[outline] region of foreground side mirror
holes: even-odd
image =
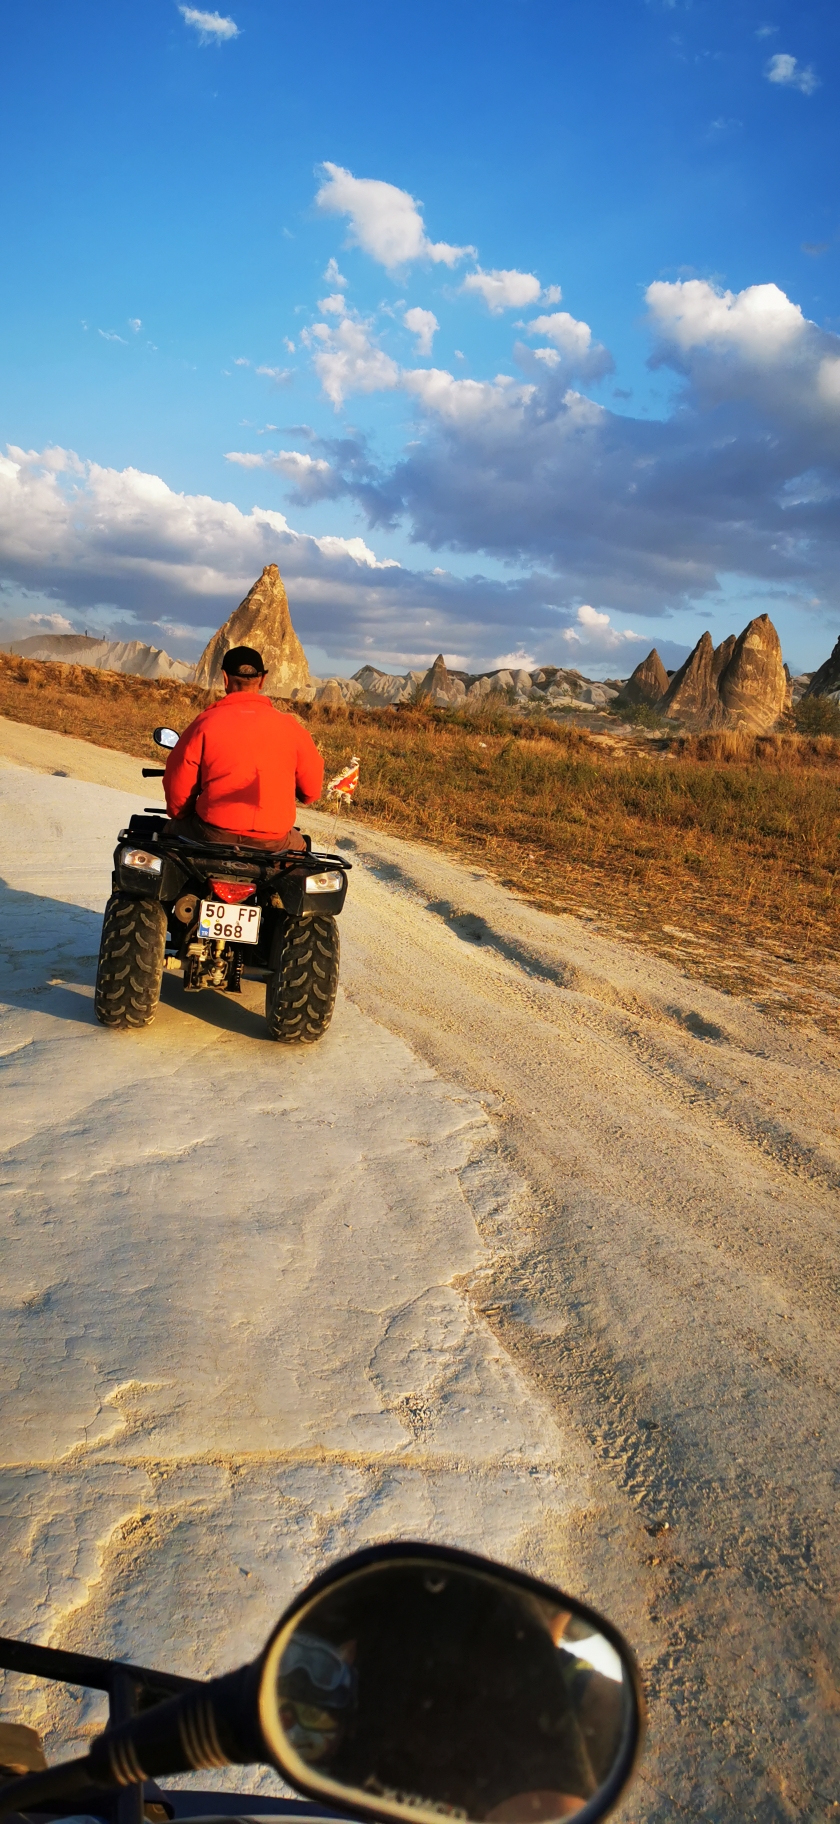
[[[548,1586],[468,1554],[422,1546],[397,1546],[366,1553],[322,1577],[282,1621],[263,1658],[258,1702],[262,1734],[274,1763],[295,1787],[314,1799],[363,1815],[439,1824],[442,1816],[483,1824],[543,1824],[575,1816],[581,1824],[610,1810],[630,1775],[640,1738],[642,1709],[636,1665],[622,1637],[591,1610]]]
[[[588,1824],[608,1813],[629,1780],[643,1732],[643,1702],[633,1654],[617,1630],[584,1605],[547,1585],[467,1552],[408,1542],[371,1548],[327,1570],[287,1611],[258,1660],[118,1723],[96,1738],[86,1756],[0,1787],[0,1815],[42,1809],[94,1785],[113,1788],[191,1770],[268,1761],[301,1793],[358,1816],[417,1824],[440,1824],[441,1816],[476,1824],[548,1824],[571,1817]]]
[[[152,738],[157,746],[167,749],[174,749],[177,745],[180,738],[176,731],[165,727],[161,727],[154,730]]]

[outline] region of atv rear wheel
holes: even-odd
[[[95,989],[95,1013],[101,1024],[113,1029],[140,1028],[150,1024],[157,1010],[161,988],[167,927],[166,911],[158,902],[113,894],[105,909]]]
[[[266,1018],[271,1038],[284,1043],[311,1043],[320,1038],[328,1027],[332,1016],[338,982],[340,947],[337,921],[330,916],[311,914],[304,918],[287,918],[276,934],[272,954],[272,973],[266,986]]]

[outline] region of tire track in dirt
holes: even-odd
[[[577,1532],[566,1578],[629,1622],[643,1590],[649,1620],[641,1646],[653,1703],[654,1758],[647,1765],[646,1818],[685,1815],[716,1820],[822,1818],[833,1799],[836,1695],[830,1668],[838,1650],[838,1428],[836,1048],[820,1034],[782,1029],[750,1006],[682,977],[673,967],[583,929],[578,921],[538,914],[483,877],[430,852],[353,827],[351,852],[358,862],[343,928],[345,989],[359,1005],[404,1037],[437,1068],[488,1097],[510,1158],[534,1191],[530,1246],[472,1286],[481,1310],[540,1396],[594,1448],[600,1465],[590,1522]],[[640,1816],[638,1788],[625,1815]]]

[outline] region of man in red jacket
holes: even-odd
[[[164,775],[164,789],[168,811],[185,835],[202,840],[269,848],[304,849],[304,839],[294,827],[296,802],[313,803],[321,794],[325,764],[306,728],[293,716],[278,711],[262,693],[266,676],[261,654],[245,646],[230,649],[223,661],[226,696],[203,711],[187,728],[168,759]]]

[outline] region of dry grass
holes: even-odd
[[[838,863],[840,859],[840,741],[828,736],[777,735],[755,738],[725,732],[655,743],[486,710],[474,717],[414,707],[397,711],[310,711],[305,717],[333,771],[355,751],[361,756],[361,785],[353,815],[400,836],[424,838],[476,863],[543,909],[573,912],[668,955],[684,969],[736,992],[748,993],[784,1017],[807,1013],[836,1028],[840,1011]],[[0,714],[148,757],[150,728],[165,720],[180,728],[210,699],[196,688],[0,657]]]

